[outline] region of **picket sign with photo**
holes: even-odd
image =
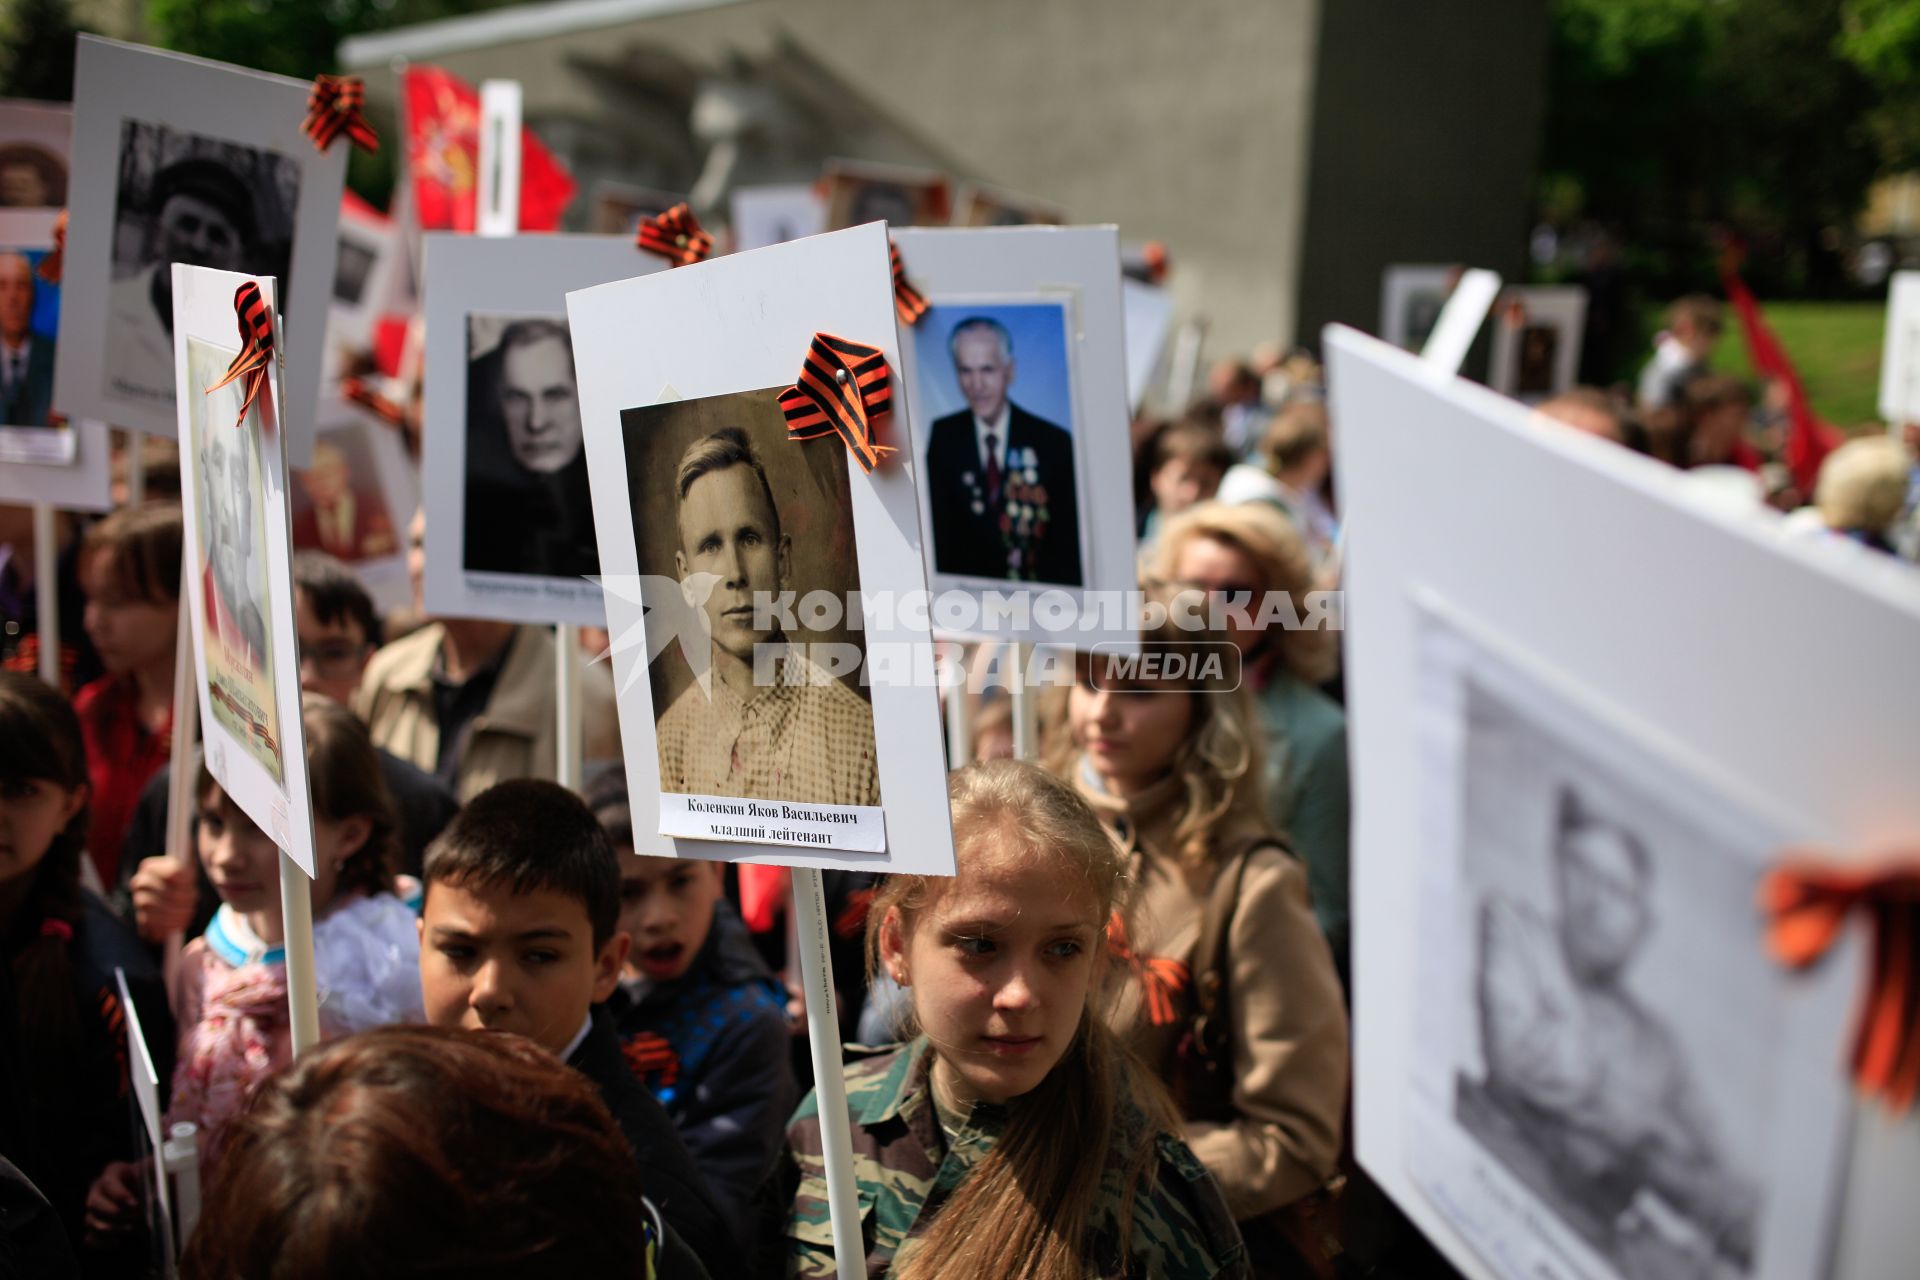
[[[1422,361],[1438,375],[1450,377],[1458,372],[1500,290],[1501,278],[1497,273],[1483,269],[1469,269],[1462,274],[1449,295],[1420,353]]]
[[[277,320],[273,279],[176,264],[172,269],[176,374],[184,393],[177,404],[185,556],[180,604],[191,620],[196,693],[207,769],[226,794],[278,847],[293,1050],[300,1054],[319,1041],[310,884],[315,865],[315,828],[305,749],[294,597],[286,440],[278,422],[283,395],[279,379],[283,332]],[[322,336],[316,326],[305,345],[316,352]]]
[[[420,479],[397,430],[351,401],[330,396],[322,400],[317,413],[318,427],[309,467],[294,469],[291,501],[293,549],[324,551],[350,566],[382,614],[408,607],[413,593],[407,567],[406,528],[419,501]]]
[[[311,446],[325,355],[324,344],[348,147],[339,143],[323,152],[303,133],[310,83],[86,35],[78,43],[75,72],[74,156],[54,397],[61,412],[171,437],[178,427],[171,340],[165,331],[170,264],[187,263],[274,278],[295,343],[285,362],[285,448],[291,463],[305,465]]]
[[[793,867],[794,916],[820,1107],[833,1239],[842,1278],[865,1274],[820,867],[951,875],[954,867],[943,741],[926,612],[903,604],[926,587],[907,402],[894,387],[901,362],[886,227],[868,225],[575,292],[569,299],[637,853]],[[830,652],[861,655],[870,706],[835,676],[789,687],[790,661],[806,656],[778,618],[754,617],[747,591],[793,589],[803,600],[819,582],[859,586],[839,599],[860,610],[858,644],[838,643]],[[702,753],[728,757],[727,718],[745,697],[792,699],[793,723],[814,726],[781,757],[789,766],[725,796],[670,795],[666,784],[705,774]],[[864,828],[879,810],[881,849],[865,852],[834,835],[844,816]],[[789,655],[741,695],[728,676],[765,651]],[[807,788],[838,785],[866,768],[860,804],[829,804]],[[659,833],[690,818],[704,821],[708,839]],[[834,758],[829,745],[856,746],[865,734],[867,758]],[[692,679],[663,707],[670,670]],[[708,729],[677,737],[673,727],[690,719]]]
[[[822,196],[813,183],[737,187],[730,193],[730,218],[733,252],[743,252],[817,234],[825,229],[826,207]]]
[[[1671,1274],[1857,1280],[1906,1274],[1920,1244],[1910,1193],[1920,1175],[1914,1120],[1849,1097],[1849,1013],[1864,993],[1859,933],[1803,972],[1770,955],[1761,895],[1793,854],[1856,870],[1916,845],[1920,805],[1910,781],[1920,757],[1920,686],[1878,674],[1902,669],[1920,627],[1920,582],[1890,559],[1843,541],[1797,541],[1773,513],[1712,506],[1673,469],[1546,420],[1487,388],[1448,378],[1386,344],[1338,326],[1326,331],[1333,415],[1343,426],[1339,500],[1355,545],[1347,585],[1367,601],[1367,624],[1346,639],[1353,769],[1366,783],[1354,825],[1355,990],[1355,1137],[1359,1162],[1471,1280],[1563,1275],[1600,1280]],[[1836,633],[1850,637],[1846,663],[1805,664]]]
[[[922,318],[901,328],[902,390],[911,412],[911,429],[899,434],[917,474],[930,586],[938,595],[932,628],[942,635],[1078,647],[1138,644],[1138,620],[1102,603],[1117,602],[1137,589],[1131,504],[1099,499],[1131,491],[1130,414],[1117,230],[1109,227],[905,228],[892,232],[906,280],[929,304]],[[1025,618],[995,616],[994,597],[1020,591],[1064,606],[1065,629],[1051,610],[1034,607]],[[993,459],[983,453],[983,433],[995,436]]]
[[[1536,403],[1571,389],[1577,380],[1588,298],[1586,288],[1575,285],[1513,286],[1501,291],[1495,307],[1487,386],[1526,403]]]
[[[1896,271],[1890,278],[1877,408],[1881,419],[1896,431],[1905,423],[1920,422],[1920,271]]]

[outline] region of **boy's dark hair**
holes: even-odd
[[[586,911],[596,952],[614,935],[618,920],[620,883],[617,855],[603,828],[579,796],[552,782],[524,777],[499,783],[475,797],[434,841],[426,854],[422,875],[427,891],[437,882],[464,888],[502,887],[515,896],[546,889],[578,900]]]
[[[382,641],[380,620],[370,595],[350,567],[337,558],[322,551],[308,549],[296,552],[292,558],[293,579],[297,590],[305,593],[316,618],[322,623],[330,624],[343,619],[359,625],[367,642],[377,647]]]
[[[1233,464],[1236,458],[1225,440],[1217,418],[1202,414],[1193,414],[1160,430],[1152,440],[1149,469],[1154,472],[1176,458],[1211,467],[1223,475]]]
[[[632,848],[634,843],[629,793],[624,768],[609,768],[586,786],[584,801],[602,827],[616,851],[622,848]]]

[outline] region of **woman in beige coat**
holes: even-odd
[[[1169,626],[1145,636],[1149,650],[1203,660],[1199,678],[1171,680],[1085,658],[1067,701],[1065,732],[1051,734],[1050,765],[1076,783],[1132,857],[1133,901],[1124,925],[1117,919],[1109,940],[1127,976],[1111,996],[1108,1019],[1122,1039],[1168,1080],[1185,1117],[1187,1143],[1217,1179],[1256,1256],[1273,1249],[1279,1256],[1267,1270],[1290,1270],[1285,1248],[1260,1220],[1322,1188],[1336,1170],[1348,1081],[1348,1021],[1331,954],[1309,905],[1305,871],[1264,816],[1258,731],[1239,683],[1234,651],[1217,636]]]

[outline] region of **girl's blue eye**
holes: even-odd
[[[1067,939],[1059,941],[1051,945],[1048,949],[1049,954],[1059,959],[1070,959],[1080,954],[1083,949],[1081,944],[1076,940]]]
[[[971,956],[982,956],[990,954],[994,949],[994,944],[991,939],[979,936],[956,938],[955,945],[965,954]]]

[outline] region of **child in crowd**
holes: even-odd
[[[1151,546],[1164,522],[1197,503],[1212,499],[1235,459],[1216,420],[1207,415],[1193,415],[1161,430],[1150,443],[1148,461],[1149,487],[1153,502],[1143,521],[1140,538],[1143,548]]]
[[[183,528],[178,504],[158,503],[116,511],[89,530],[81,546],[80,581],[87,598],[83,623],[107,673],[79,690],[74,700],[86,743],[92,816],[87,845],[96,886],[104,889],[117,883],[121,848],[129,818],[148,779],[165,766],[170,753]]]
[[[1334,1173],[1340,1149],[1348,1065],[1347,1019],[1332,954],[1308,904],[1308,872],[1288,853],[1262,802],[1261,734],[1232,662],[1210,672],[1201,659],[1220,650],[1218,631],[1182,631],[1172,620],[1142,638],[1158,650],[1182,655],[1194,678],[1138,679],[1088,656],[1068,697],[1068,734],[1055,740],[1048,764],[1078,787],[1125,850],[1138,901],[1125,936],[1109,939],[1127,969],[1106,1011],[1110,1026],[1174,1091],[1194,1153],[1215,1175],[1261,1272],[1304,1265],[1282,1232],[1254,1222],[1319,1190]],[[1188,610],[1190,602],[1168,597],[1171,619]]]
[[[624,773],[612,770],[590,790],[587,799],[620,857],[620,930],[632,939],[625,966],[607,1007],[630,1070],[665,1108],[737,1231],[746,1230],[751,1200],[783,1143],[785,1125],[798,1095],[790,1064],[786,990],[759,955],[737,913],[723,895],[725,863],[636,855]]]
[[[175,999],[183,1030],[169,1122],[194,1122],[203,1130],[202,1164],[216,1163],[223,1131],[262,1077],[291,1060],[278,850],[202,767],[196,784],[198,856],[222,901],[205,933],[186,947]],[[393,808],[365,729],[347,710],[325,698],[309,697],[302,712],[316,827],[315,874],[312,883],[315,965],[323,1035],[338,1036],[380,1025],[421,1020],[422,1008],[417,979],[417,934],[411,910],[395,894]]]
[[[147,1036],[163,1070],[171,1062],[172,1024],[158,975],[137,942],[99,900],[80,886],[88,815],[87,765],[80,724],[59,692],[31,675],[0,671],[0,1082],[0,1152],[46,1195],[72,1248],[87,1257],[89,1273],[122,1274],[115,1266],[140,1264],[138,1244],[120,1224],[88,1229],[88,1187],[110,1162],[132,1157],[128,1063],[115,969],[124,969]],[[134,1181],[117,1181],[117,1194],[132,1201]]]
[[[591,1084],[531,1043],[516,1036],[395,1026],[368,1032],[319,1048],[268,1082],[234,1129],[228,1157],[208,1188],[205,1206],[181,1264],[187,1280],[221,1280],[241,1276],[310,1280],[337,1277],[449,1276],[469,1280],[703,1280],[707,1275],[636,1190],[631,1153]]]
[[[856,1050],[846,1076],[868,1271],[905,1280],[936,1274],[1082,1280],[1085,1276],[1245,1277],[1245,1252],[1215,1184],[1181,1141],[1157,1084],[1119,1050],[1093,1007],[1108,929],[1124,879],[1124,862],[1096,818],[1070,787],[1029,763],[994,761],[961,769],[950,782],[958,877],[894,876],[881,883],[867,920],[869,963],[910,993],[913,1041],[882,1052]],[[835,1275],[816,1097],[810,1096],[794,1117],[779,1189],[794,1191],[783,1225],[788,1275]]]
[[[620,864],[605,832],[580,797],[550,781],[517,779],[497,784],[476,796],[431,846],[425,864],[419,974],[428,1022],[440,1027],[508,1031],[526,1036],[594,1082],[638,1158],[642,1188],[715,1277],[741,1274],[737,1244],[667,1113],[629,1072],[609,1017],[594,1007],[614,993],[629,950],[629,938],[619,930]]]

